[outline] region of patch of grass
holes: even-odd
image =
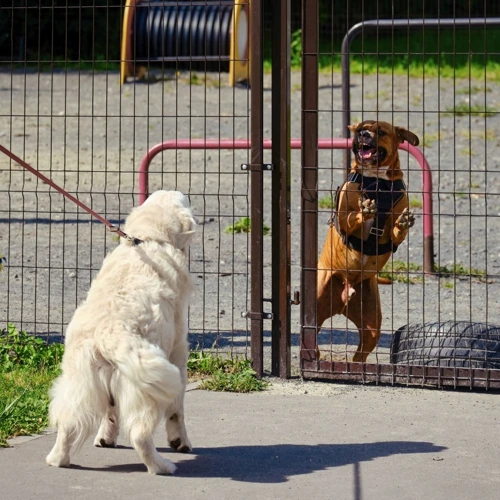
[[[8,446],[7,439],[14,436],[23,435],[28,435],[41,432],[48,424],[48,390],[52,381],[59,373],[59,366],[64,348],[62,344],[48,344],[41,339],[32,336],[23,331],[18,331],[14,324],[9,324],[7,328],[0,331],[0,375],[2,382],[0,386],[0,447]]]
[[[475,153],[469,148],[461,148],[460,150],[460,154],[463,156],[469,157],[470,156],[475,156]]]
[[[488,116],[494,116],[500,112],[499,110],[483,105],[473,105],[468,102],[462,102],[456,104],[453,108],[447,107],[444,114],[448,116],[452,115],[459,116],[465,116],[471,114],[475,115]]]
[[[290,55],[291,67],[300,67],[302,60],[302,30],[298,29],[291,34]]]
[[[224,232],[232,234],[247,233],[251,233],[251,219],[248,217],[243,217],[239,219],[233,224],[225,228]],[[263,235],[267,235],[270,233],[270,229],[267,225],[263,224]]]
[[[423,283],[422,268],[421,266],[415,263],[399,261],[400,260],[392,260],[387,263],[379,274],[382,278],[388,278],[394,281],[410,284],[414,284]]]
[[[422,209],[423,205],[423,201],[421,196],[414,195],[410,195],[409,200],[409,204],[411,208],[413,208]]]
[[[189,80],[190,85],[201,85],[202,83],[202,82],[199,76],[195,73],[191,73]]]
[[[443,287],[445,288],[449,288],[451,289],[455,287],[453,286],[455,286],[453,282],[449,281],[445,281],[443,284]]]
[[[2,382],[0,390],[0,447],[8,446],[7,439],[15,436],[37,434],[48,426],[48,407],[49,403],[48,390],[54,378],[58,375],[58,371],[53,369],[18,368],[6,373],[0,371]]]
[[[457,88],[455,91],[456,94],[461,95],[472,95],[481,94],[489,92],[491,92],[491,88],[477,85],[473,85],[469,87]]]
[[[466,267],[458,263],[454,263],[454,264],[442,266],[436,266],[436,272],[442,276],[468,276],[481,279],[486,277],[486,273],[484,270],[480,270],[476,268],[472,268]]]
[[[252,368],[249,360],[240,357],[226,358],[201,351],[192,351],[188,363],[188,376],[191,378],[203,379],[199,388],[207,390],[244,393],[264,390],[268,384],[267,382],[256,378],[256,373]]]
[[[334,205],[334,199],[331,195],[327,195],[320,198],[320,199],[318,203],[319,207],[323,209],[332,209]]]
[[[496,130],[492,129],[484,130],[476,130],[467,128],[465,129],[458,130],[458,134],[462,137],[466,138],[470,140],[476,139],[481,140],[494,140],[497,136]]]
[[[428,148],[432,146],[435,142],[443,138],[444,138],[442,133],[439,132],[431,134],[432,133],[425,133],[423,139],[422,143],[424,147]]]
[[[64,350],[64,346],[58,343],[48,344],[42,339],[29,335],[24,331],[18,331],[14,324],[9,323],[7,328],[0,331],[0,371],[5,372],[20,368],[30,368],[36,370],[46,369],[51,369],[59,366]]]
[[[22,61],[19,65],[33,68],[41,72],[66,71],[81,71],[104,72],[112,71],[116,72],[120,70],[120,63],[115,61],[110,61],[103,55],[96,55],[94,60],[68,60],[61,57],[55,57],[54,59],[44,58],[38,63],[30,63],[26,64]]]

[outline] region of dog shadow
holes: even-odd
[[[354,465],[394,455],[432,453],[440,453],[448,448],[427,442],[397,441],[351,444],[334,444],[300,445],[287,444],[271,445],[261,445],[196,448],[192,454],[176,461],[181,455],[176,454],[169,448],[158,448],[159,452],[167,454],[178,467],[175,476],[187,478],[225,478],[237,481],[255,483],[284,483],[292,476],[309,474],[322,470],[349,465]],[[125,473],[144,472],[146,467],[138,462],[101,468],[91,468],[73,465],[76,469]]]
[[[196,448],[194,459],[180,461],[176,463],[178,467],[177,475],[181,477],[196,477],[200,478],[221,477],[244,482],[267,483],[279,483],[286,482],[290,476],[309,474],[314,472],[347,465],[357,464],[388,456],[404,454],[439,453],[447,448],[427,442],[392,441],[371,443],[347,444],[293,445],[289,444],[242,446],[215,448]]]

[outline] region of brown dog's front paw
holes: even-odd
[[[413,212],[408,209],[410,208],[405,208],[404,210],[398,218],[396,222],[396,226],[400,229],[402,230],[410,228],[414,225],[415,221],[415,217]]]
[[[358,203],[360,211],[362,215],[363,220],[366,221],[375,218],[377,211],[377,206],[375,200],[367,199],[363,200],[359,199]]]

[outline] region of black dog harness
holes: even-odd
[[[359,188],[365,197],[376,202],[377,207],[377,211],[374,223],[370,230],[368,239],[365,241],[353,235],[348,236],[340,230],[338,219],[338,209],[340,186],[337,190],[335,200],[335,213],[333,214],[332,221],[337,231],[341,237],[345,245],[366,255],[382,255],[387,253],[397,251],[397,246],[391,241],[384,244],[379,243],[379,238],[383,234],[386,221],[397,202],[403,197],[406,187],[402,180],[390,181],[374,177],[367,177],[357,173],[350,173],[347,178],[347,182],[359,183]]]

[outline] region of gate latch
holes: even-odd
[[[242,164],[241,166],[241,170],[248,171],[259,171],[257,172],[264,171],[272,171],[273,169],[273,165],[271,164]]]
[[[251,320],[273,319],[273,313],[255,312],[246,311],[241,313],[241,317],[250,319]]]

